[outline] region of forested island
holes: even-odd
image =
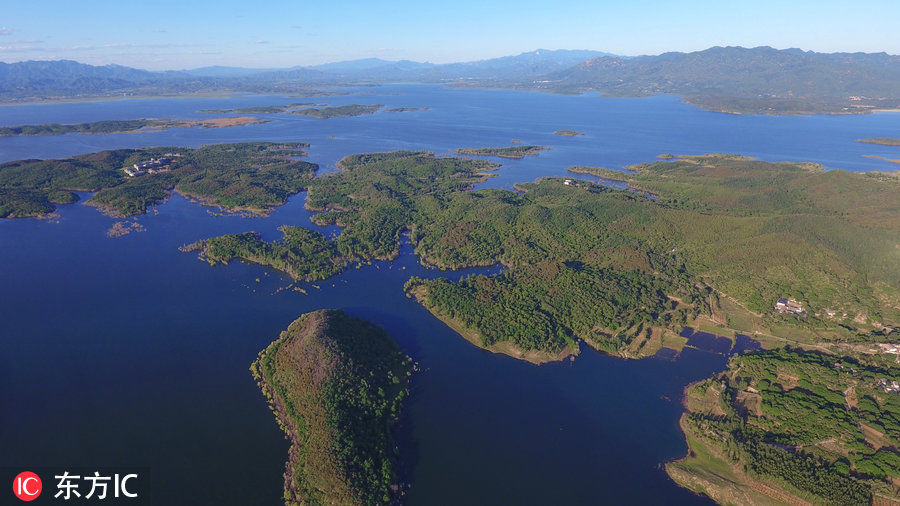
[[[395,503],[400,495],[396,463],[397,453],[391,431],[408,392],[407,387],[412,364],[386,332],[370,323],[349,316],[340,310],[320,310],[300,316],[249,367],[291,443],[285,475],[284,492],[285,504],[331,504],[362,505]]]
[[[0,164],[0,218],[30,217],[52,212],[57,204],[65,204],[77,201],[76,191],[95,192],[87,202],[112,215],[129,216],[145,213],[148,206],[162,202],[173,190],[209,205],[260,213],[286,202],[287,198],[303,189],[313,177],[318,166],[295,158],[305,154],[306,143],[266,143],[211,144],[198,148],[163,147],[113,150],[55,160],[21,160]],[[155,173],[129,177],[125,169],[154,161]]]
[[[265,123],[266,120],[243,116],[238,117],[197,120],[138,119],[134,120],[111,120],[74,124],[47,124],[0,127],[0,137],[61,135],[73,133],[86,134],[108,134],[159,131],[171,128],[180,128],[193,127],[212,128],[236,126],[241,126],[251,124]]]
[[[900,500],[897,484],[900,472],[900,394],[897,387],[900,371],[894,355],[881,352],[838,355],[792,348],[781,349],[732,357],[727,371],[687,388],[685,404],[688,411],[680,420],[690,449],[688,457],[666,465],[668,474],[681,485],[708,496],[722,504],[749,504],[810,502],[816,504],[873,504],[886,504]]]
[[[496,148],[498,147],[476,148],[460,148],[456,150],[458,154],[482,156],[495,156],[503,158],[518,159],[524,158],[527,155],[536,155],[541,151],[550,149],[552,148],[533,145],[516,145],[516,146]]]
[[[376,113],[385,106],[382,104],[369,105],[351,104],[349,105],[319,108],[308,108],[290,111],[291,114],[313,117],[323,119],[342,117],[350,117]]]
[[[427,111],[429,107],[398,107],[394,108],[386,109],[385,112],[404,112],[423,111]]]

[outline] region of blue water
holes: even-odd
[[[421,268],[406,248],[399,259],[350,270],[303,293],[279,290],[291,281],[259,267],[237,263],[212,268],[177,247],[213,235],[255,230],[272,240],[281,224],[311,225],[300,194],[267,218],[218,217],[178,196],[138,220],[147,230],[113,240],[104,235],[114,221],[81,204],[60,207],[58,220],[0,220],[0,414],[0,466],[134,466],[151,468],[154,500],[160,504],[279,504],[287,445],[248,372],[249,362],[295,318],[310,310],[337,306],[384,326],[420,365],[399,431],[410,504],[484,504],[709,503],[669,482],[659,464],[684,454],[686,446],[677,425],[683,386],[724,368],[724,356],[690,349],[674,360],[624,361],[587,350],[574,361],[535,366],[474,348],[402,294],[402,285],[411,275],[457,277],[468,272],[494,272],[496,268],[447,273]],[[428,149],[443,154],[458,147],[508,145],[512,139],[554,147],[536,157],[506,161],[488,185],[506,187],[541,176],[565,174],[565,166],[590,164],[617,168],[665,153],[739,152],[770,160],[807,160],[850,170],[892,170],[889,163],[860,157],[864,154],[891,155],[887,148],[857,144],[856,137],[897,136],[900,115],[777,118],[708,113],[669,98],[619,99],[562,96],[512,91],[449,90],[431,86],[391,86],[372,94],[308,99],[331,104],[368,103],[431,108],[423,111],[324,120],[279,114],[268,124],[216,129],[178,129],[155,133],[0,139],[0,160],[64,156],[110,148],[258,140],[311,142],[309,160],[327,169],[346,154],[373,150]],[[0,107],[0,125],[140,117],[203,117],[196,110],[307,101],[296,97],[232,96]],[[557,128],[585,131],[588,135],[572,138],[552,135]]]

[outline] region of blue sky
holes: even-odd
[[[483,0],[425,1],[308,1],[152,0],[134,1],[4,0],[0,15],[0,62],[69,58],[91,64],[114,63],[148,69],[179,69],[210,65],[281,67],[369,57],[428,61],[439,63],[489,58],[538,49],[593,49],[629,55],[698,50],[717,45],[793,47],[826,52],[853,51],[900,53],[900,37],[897,33],[900,5],[898,0],[816,1],[655,1],[645,0],[615,1],[521,0],[516,2]]]

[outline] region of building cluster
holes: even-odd
[[[167,154],[163,157],[159,158],[152,158],[148,161],[133,164],[133,167],[128,167],[123,169],[126,174],[131,177],[141,176],[147,174],[153,174],[171,171],[173,159],[168,156],[181,156],[176,154]]]
[[[878,346],[883,353],[896,354],[900,354],[900,345],[896,344],[886,343],[878,343]]]
[[[886,378],[879,378],[876,383],[878,387],[882,388],[885,393],[900,393],[900,383],[895,380],[890,380]]]
[[[775,304],[775,308],[779,313],[800,314],[804,314],[805,312],[802,306],[797,300],[791,299],[779,298]]]

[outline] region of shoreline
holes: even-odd
[[[22,134],[0,134],[0,138],[33,137],[52,137],[68,135],[107,135],[155,133],[178,128],[223,128],[268,123],[270,120],[245,115],[233,117],[213,118],[196,120],[192,119],[183,120],[171,119],[155,119],[149,120],[142,118],[133,121],[149,121],[158,123],[130,130],[116,130],[104,132],[81,132],[77,131]],[[61,125],[67,127],[89,124],[103,123],[101,121],[82,123],[66,123]],[[9,127],[0,127],[1,128],[36,127],[47,126],[45,124],[37,125],[16,125]],[[120,120],[123,122],[133,120]]]
[[[478,348],[496,354],[501,354],[536,365],[554,362],[559,362],[571,357],[577,357],[581,351],[580,347],[569,345],[565,347],[557,353],[553,353],[533,350],[529,351],[523,350],[508,342],[498,343],[487,347],[481,344],[481,336],[475,331],[466,327],[460,322],[433,309],[425,300],[425,287],[420,287],[408,293],[412,297],[433,316],[446,325],[464,339]]]
[[[687,447],[687,453],[682,457],[664,463],[663,468],[667,475],[675,484],[700,496],[705,497],[719,504],[785,504],[795,506],[812,506],[812,503],[771,485],[748,476],[740,467],[740,463],[731,463],[714,448],[704,442],[700,438],[684,421],[689,412],[686,406],[688,389],[698,382],[686,386],[683,396],[682,405],[684,410],[678,423]]]
[[[267,405],[275,417],[277,424],[284,434],[284,438],[289,441],[288,458],[285,463],[283,491],[286,495],[292,489],[294,470],[299,460],[301,442],[297,425],[288,415],[283,400],[266,380],[261,367],[261,362],[263,358],[263,354],[269,352],[271,345],[258,354],[257,358],[252,362],[250,368],[251,374],[266,401]]]

